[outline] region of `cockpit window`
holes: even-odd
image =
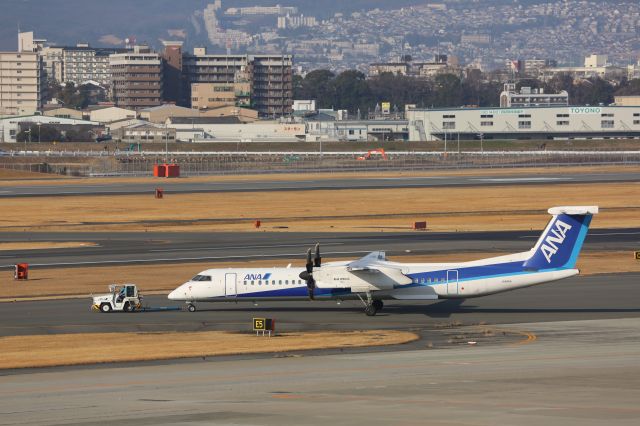
[[[212,281],[212,277],[207,275],[197,275],[190,280],[192,281]]]

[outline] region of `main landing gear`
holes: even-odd
[[[370,292],[367,292],[366,294],[367,300],[365,301],[359,294],[358,296],[360,300],[361,300],[365,307],[365,314],[368,316],[376,316],[377,312],[383,309],[384,304],[381,299],[373,299]]]

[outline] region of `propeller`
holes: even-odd
[[[307,286],[309,297],[310,300],[314,300],[314,294],[315,286],[316,282],[313,276],[313,267],[321,267],[321,257],[319,244],[316,244],[315,249],[315,253],[312,258],[312,250],[308,248],[306,259],[306,270],[300,273],[299,277],[305,281]]]

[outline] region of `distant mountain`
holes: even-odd
[[[203,9],[214,0],[0,0],[0,50],[14,50],[17,44],[18,27],[24,31],[35,31],[37,38],[44,38],[59,45],[73,45],[79,42],[88,42],[94,45],[116,45],[127,37],[134,36],[138,42],[146,42],[157,47],[160,39],[178,39],[184,36],[191,44],[206,43],[206,35],[192,21],[193,12]],[[353,0],[346,2],[335,0],[222,0],[223,8],[259,5],[265,6],[278,4],[296,6],[305,14],[321,17],[331,16],[337,12],[348,12],[377,8],[386,9],[421,3],[421,0]]]
[[[44,38],[58,45],[73,45],[79,42],[88,42],[94,46],[122,45],[124,38],[134,36],[139,43],[147,43],[158,48],[160,39],[184,39],[188,46],[208,44],[202,21],[198,14],[213,0],[0,0],[0,50],[12,50],[16,49],[18,27],[24,31],[34,31],[38,38]],[[480,10],[489,5],[516,4],[525,9],[532,4],[555,3],[553,0],[358,0],[222,0],[223,9],[234,7],[282,5],[287,6],[297,6],[302,13],[322,19],[332,16],[338,12],[347,13],[377,9],[387,10],[430,3],[445,3],[451,7],[462,9]],[[606,0],[601,3],[624,3],[624,0]],[[555,0],[558,4],[564,0]]]

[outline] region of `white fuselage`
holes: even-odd
[[[380,265],[401,268],[405,280],[399,282],[388,276],[381,276],[374,279],[346,271],[345,265],[349,262],[334,262],[326,264],[314,271],[316,282],[314,293],[316,299],[352,299],[367,291],[375,291],[375,298],[406,300],[428,300],[448,298],[468,298],[488,295],[558,280],[579,274],[577,269],[565,269],[534,272],[524,271],[518,266],[529,256],[529,252],[470,262],[447,264],[381,262]],[[212,269],[204,271],[172,292],[168,299],[192,302],[283,300],[299,300],[308,298],[307,284],[298,276],[305,268],[272,268],[242,269]]]

